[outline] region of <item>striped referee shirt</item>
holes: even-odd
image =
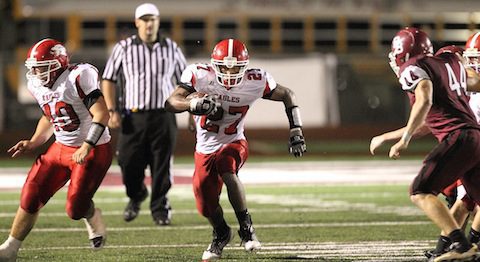
[[[141,41],[138,35],[137,34],[120,41],[115,45],[106,65],[102,78],[108,80],[115,82],[119,77],[119,73],[122,73],[125,79],[125,84],[123,97],[124,103],[124,108],[128,110],[151,110],[163,108],[166,100],[175,88],[175,84],[180,82],[181,74],[186,66],[186,60],[180,48],[174,41],[166,37],[160,38],[150,47]]]

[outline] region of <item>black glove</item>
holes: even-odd
[[[192,98],[190,101],[190,107],[189,112],[195,115],[210,115],[215,114],[217,110],[221,107],[220,103],[215,97],[206,95],[208,96]]]
[[[290,133],[289,152],[292,154],[296,157],[301,157],[306,151],[306,146],[305,141],[301,127],[297,127],[295,128],[290,129]]]

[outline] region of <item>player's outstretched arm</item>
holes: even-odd
[[[417,134],[425,124],[425,120],[428,113],[433,103],[433,83],[429,80],[421,80],[415,89],[415,102],[412,107],[408,121],[403,134],[400,140],[390,148],[389,157],[395,159],[400,158],[400,152],[404,150],[408,147],[410,140],[414,134]]]
[[[34,134],[29,140],[22,140],[12,147],[6,152],[12,153],[12,157],[16,157],[24,152],[30,151],[43,144],[48,141],[48,140],[53,134],[53,126],[44,114],[39,120]]]
[[[289,121],[290,131],[290,136],[289,149],[290,153],[297,157],[301,157],[306,151],[306,145],[302,129],[302,124],[299,107],[297,105],[294,92],[290,89],[286,87],[277,84],[277,87],[271,92],[269,97],[266,97],[266,99],[277,101],[282,101],[284,104],[287,116]]]

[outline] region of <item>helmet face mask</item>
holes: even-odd
[[[211,63],[216,75],[216,79],[219,84],[228,88],[234,87],[240,85],[242,82],[249,60],[248,52],[244,44],[238,40],[234,39],[226,39],[219,42],[214,49],[211,56]]]
[[[69,60],[65,47],[58,41],[51,39],[44,39],[35,44],[29,51],[25,64],[28,70],[25,77],[30,81],[32,81],[35,86],[44,86],[51,87],[60,74],[67,68]]]
[[[478,73],[480,73],[480,50],[479,52],[480,46],[480,32],[479,32],[470,36],[465,45],[465,51],[463,52],[463,56],[465,59],[465,66],[474,70]]]

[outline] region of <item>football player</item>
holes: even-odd
[[[467,86],[467,73],[460,58],[453,53],[433,57],[433,47],[427,35],[419,29],[408,27],[399,31],[393,39],[390,54],[390,65],[397,76],[402,87],[409,97],[412,109],[406,126],[397,130],[389,132],[373,138],[370,145],[371,154],[386,140],[400,140],[390,148],[389,157],[395,159],[399,158],[402,151],[407,149],[412,136],[430,131],[439,140],[439,145],[433,149],[425,159],[421,170],[412,183],[410,190],[411,199],[449,238],[453,243],[449,251],[433,259],[433,261],[445,261],[470,259],[476,256],[477,246],[470,243],[445,205],[437,198],[438,194],[458,179],[460,179],[470,197],[477,203],[480,201],[480,185],[479,174],[474,171],[480,167],[480,128],[469,106],[466,90]]]
[[[0,247],[0,261],[15,261],[21,244],[34,226],[40,210],[56,192],[69,182],[66,205],[66,212],[70,218],[76,220],[83,219],[86,225],[92,249],[100,249],[105,244],[106,232],[100,209],[95,207],[92,199],[110,166],[112,159],[112,150],[110,144],[110,135],[107,126],[109,114],[99,87],[98,70],[90,64],[69,64],[69,57],[63,44],[53,39],[43,39],[30,48],[25,64],[28,70],[26,76],[28,89],[37,101],[43,112],[33,135],[30,139],[20,141],[8,150],[14,158],[47,142],[51,136],[55,135],[55,142],[51,144],[47,151],[38,156],[28,174],[21,193],[20,205],[12,225],[8,239]]]
[[[248,156],[248,144],[244,134],[244,123],[246,114],[255,101],[260,98],[283,102],[290,125],[290,136],[289,151],[296,157],[300,157],[306,152],[306,148],[299,108],[296,102],[294,92],[288,88],[276,83],[273,77],[267,72],[261,69],[247,69],[249,58],[247,49],[243,43],[236,39],[226,39],[221,41],[214,47],[210,64],[190,64],[183,73],[181,78],[182,84],[178,86],[166,102],[165,109],[176,113],[186,111],[195,115],[196,129],[195,168],[193,179],[193,185],[197,208],[200,214],[207,218],[213,228],[213,241],[204,252],[202,256],[202,260],[220,259],[224,247],[228,244],[233,237],[231,230],[224,218],[222,208],[219,203],[219,198],[223,183],[227,189],[229,200],[235,212],[240,228],[238,232],[242,243],[246,251],[251,251],[259,249],[261,245],[256,236],[251,217],[248,211],[243,186],[237,175]]]
[[[467,70],[467,72],[470,77],[479,73],[480,69],[478,62],[480,55],[479,47],[480,49],[480,33],[473,33],[468,39],[465,45],[465,50],[459,47],[449,46],[443,48],[437,51],[436,55],[441,55],[442,53],[449,52],[454,53],[460,56]],[[459,225],[465,225],[470,217],[470,213],[475,213],[477,206],[466,193],[461,181],[457,181],[456,186],[457,195],[456,198],[457,200],[450,210]],[[438,241],[435,249],[426,252],[426,257],[432,257],[440,255],[448,250],[451,243],[450,239],[442,232]],[[478,122],[480,123],[480,92],[473,92],[472,87],[467,84],[467,90],[470,91],[470,97],[469,104]],[[480,215],[475,215],[469,233],[468,238],[471,243],[478,243],[480,240]]]

